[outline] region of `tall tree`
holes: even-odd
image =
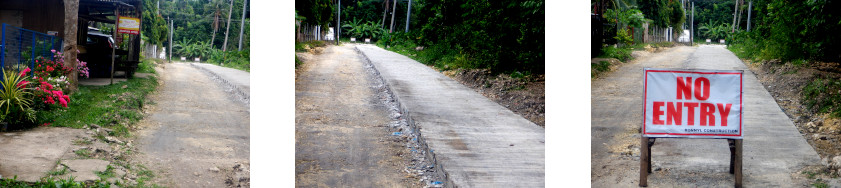
[[[241,22],[239,37],[238,50],[239,51],[243,50],[242,49],[242,44],[243,34],[245,23],[245,19],[247,3],[249,1],[245,0],[243,3],[243,8]]]
[[[231,0],[231,2],[229,10],[227,25],[225,33],[225,37],[222,49],[224,51],[228,50],[227,49],[228,33],[229,29],[230,31],[230,26],[231,16],[233,12],[233,1],[235,0]]]
[[[79,0],[64,0],[64,9],[66,13],[64,21],[65,28],[64,29],[64,35],[63,50],[60,50],[65,54],[64,59],[66,66],[73,67],[77,67],[77,61],[76,63],[78,52],[77,54],[78,49],[76,45],[77,41],[77,31]],[[78,71],[74,69],[70,74],[68,79],[71,84],[68,89],[72,92],[77,90],[78,85]]]

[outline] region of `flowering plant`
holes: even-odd
[[[52,59],[40,57],[36,62],[37,64],[33,71],[34,76],[29,81],[32,88],[36,100],[44,104],[43,108],[48,108],[48,106],[57,103],[61,106],[66,108],[70,99],[68,95],[65,94],[63,89],[71,84],[67,78],[74,68],[72,67],[64,65],[63,54],[54,50],[50,50],[54,54]],[[88,70],[85,62],[79,61],[77,58],[77,65],[76,69],[80,71],[80,76],[88,76]],[[27,67],[21,74],[25,75],[31,70]]]

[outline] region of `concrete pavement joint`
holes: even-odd
[[[426,179],[427,187],[455,187],[448,174],[442,165],[438,163],[434,151],[430,150],[418,127],[413,120],[408,109],[403,104],[397,95],[393,95],[391,84],[384,79],[369,58],[355,46],[354,50],[362,57],[365,67],[377,83],[377,87],[380,97],[389,108],[392,120],[395,120],[389,128],[396,129],[400,124],[409,128],[406,132],[408,142],[406,147],[410,148],[414,158],[422,161],[414,166],[407,167],[407,173],[409,168],[416,170]],[[431,170],[431,174],[423,172]]]
[[[229,81],[224,79],[220,76],[212,71],[209,70],[203,67],[195,65],[195,63],[189,63],[190,65],[191,66],[211,75],[211,77],[220,82],[226,87],[226,89],[234,91],[234,95],[242,102],[247,106],[245,107],[250,107],[250,96],[244,92],[242,88],[238,87],[234,84]]]

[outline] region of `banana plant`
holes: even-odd
[[[364,25],[361,22],[361,21],[355,18],[353,18],[353,21],[346,21],[344,25],[341,26],[347,30],[348,30],[352,37],[358,38],[362,37],[363,30]]]

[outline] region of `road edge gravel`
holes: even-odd
[[[430,174],[421,172],[420,175],[430,181],[426,182],[427,186],[436,187],[456,187],[453,183],[443,166],[439,164],[433,150],[430,150],[417,125],[415,124],[409,111],[401,101],[398,96],[394,95],[392,89],[392,84],[383,78],[376,67],[371,61],[366,54],[360,51],[358,46],[354,46],[354,50],[361,56],[364,64],[375,81],[382,83],[380,89],[384,90],[379,95],[385,94],[387,99],[386,103],[394,103],[389,105],[392,119],[398,121],[409,128],[407,137],[409,144],[414,146],[408,146],[412,151],[413,156],[424,156],[420,159],[422,162],[420,168],[424,168],[433,172]],[[392,110],[397,110],[396,115]],[[419,168],[416,164],[415,169]]]
[[[195,65],[195,63],[189,63],[190,66],[203,71],[203,72],[208,73],[212,77],[217,80],[221,82],[226,88],[231,90],[234,91],[234,95],[239,98],[241,102],[245,103],[246,107],[250,107],[250,92],[246,92],[235,84],[221,77],[221,76],[214,72],[208,69],[201,66]]]

